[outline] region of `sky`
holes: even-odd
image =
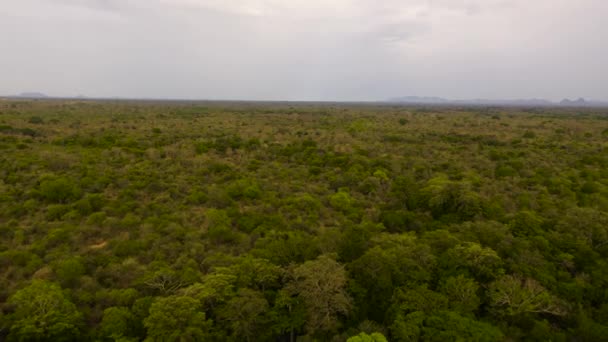
[[[372,101],[401,96],[438,96],[453,99],[497,99],[542,98],[553,100],[582,97],[608,101],[608,0],[184,0],[0,0],[0,94],[7,95],[37,91],[53,96],[67,96],[204,99],[339,101]]]

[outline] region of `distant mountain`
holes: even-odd
[[[583,98],[579,98],[576,100],[563,99],[560,103],[559,102],[560,106],[569,107],[608,107],[608,102],[604,101],[588,100]]]
[[[420,104],[448,104],[471,105],[496,105],[519,106],[549,106],[554,104],[549,101],[541,99],[525,99],[507,100],[475,99],[453,100],[437,97],[428,97],[406,96],[404,97],[400,97],[389,99],[389,102],[397,103]]]
[[[437,97],[403,96],[405,97],[400,97],[392,98],[386,101],[393,103],[412,104],[447,105],[469,105],[492,106],[519,106],[526,107],[531,106],[535,107],[550,106],[579,107],[608,107],[608,102],[596,101],[589,101],[582,98],[574,100],[565,99],[558,103],[549,101],[544,99],[538,99],[534,98],[530,99],[514,99],[510,100],[498,99],[475,99],[453,100]]]
[[[17,96],[17,97],[26,98],[30,98],[34,99],[39,98],[47,98],[49,97],[45,94],[40,92],[24,92],[18,95]]]
[[[429,104],[433,104],[448,103],[452,101],[443,98],[435,97],[430,97],[408,96],[403,96],[405,97],[401,97],[393,98],[388,100],[389,102],[408,103],[412,103],[423,104],[427,103]]]
[[[585,106],[589,103],[583,98],[580,98],[576,100],[564,99],[560,102],[561,107],[562,106],[575,106],[579,107],[581,106]]]
[[[456,101],[459,103],[469,104],[488,105],[495,105],[518,106],[548,106],[555,105],[551,102],[543,99],[524,99],[504,100],[500,100],[476,99],[474,100],[466,100]]]

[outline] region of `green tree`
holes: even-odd
[[[401,288],[395,291],[395,295],[393,297],[393,302],[394,302],[392,310],[398,313],[406,313],[419,312],[430,313],[440,310],[444,310],[448,308],[448,298],[444,295],[428,289],[426,285],[421,285],[413,288]]]
[[[349,224],[345,229],[340,241],[339,252],[341,260],[347,261],[351,261],[359,257],[364,254],[371,244],[371,239],[374,234],[383,230],[383,226],[379,224],[368,223],[356,224]]]
[[[430,281],[435,267],[435,258],[432,253],[429,246],[421,242],[412,234],[382,234],[373,239],[372,244],[377,244],[365,252],[365,254],[349,265],[349,272],[353,280],[350,286],[356,300],[358,312],[362,317],[378,321],[383,321],[392,301],[394,290],[409,283],[420,283]]]
[[[300,263],[314,258],[319,255],[318,247],[315,243],[312,236],[306,232],[294,231],[281,232],[273,231],[268,233],[263,237],[257,240],[252,254],[257,257],[266,259],[277,265],[285,266],[291,263]]]
[[[280,280],[284,273],[282,268],[273,264],[267,260],[246,256],[230,268],[232,272],[236,277],[236,281],[239,286],[257,289],[263,292],[267,289],[270,289],[280,287]]]
[[[391,310],[395,317],[391,326],[391,333],[395,340],[400,341],[497,341],[502,337],[500,330],[490,324],[479,322],[471,317],[465,317],[456,312],[448,311],[448,298],[444,295],[428,289],[424,286],[420,286],[410,289],[405,288],[397,290],[394,298],[394,304]]]
[[[470,314],[476,310],[480,304],[480,300],[477,293],[479,286],[473,279],[467,278],[462,275],[457,275],[459,276],[446,278],[441,285],[440,292],[446,296],[449,300],[449,307],[453,310],[465,315]]]
[[[335,330],[339,325],[339,316],[348,314],[352,307],[351,300],[345,288],[348,279],[344,267],[333,259],[327,256],[321,256],[315,260],[308,261],[303,264],[296,267],[292,273],[292,278],[287,288],[293,293],[298,295],[303,301],[307,310],[307,323],[306,321],[307,332],[312,335],[318,332],[330,332]]]
[[[84,275],[86,271],[80,257],[73,257],[62,260],[58,262],[54,265],[54,272],[57,279],[64,287],[71,287],[76,286],[80,277]]]
[[[136,340],[133,336],[133,329],[136,318],[127,307],[111,307],[104,310],[102,320],[100,324],[100,332],[103,336],[117,341]]]
[[[472,191],[469,183],[462,181],[452,181],[445,175],[440,175],[429,180],[426,186],[421,191],[423,197],[426,201],[429,208],[433,214],[433,216],[438,218],[444,215],[454,214],[464,220],[469,220],[481,214],[483,210],[481,198],[478,194]]]
[[[230,242],[234,241],[237,237],[232,228],[232,221],[226,211],[221,209],[209,209],[206,213],[206,232],[208,237],[216,242],[222,243],[225,242]]]
[[[421,341],[462,341],[493,342],[503,340],[503,334],[498,328],[490,324],[461,316],[457,313],[448,311],[441,311],[428,317],[424,322],[421,332]]]
[[[457,246],[447,251],[441,258],[441,266],[448,275],[458,274],[464,271],[468,271],[470,275],[482,281],[487,281],[503,274],[504,273],[503,262],[499,255],[492,249],[473,242],[469,242]]]
[[[510,224],[511,230],[515,236],[531,236],[538,235],[541,231],[543,223],[543,219],[534,212],[528,211],[520,211],[512,217]]]
[[[277,294],[274,305],[270,313],[272,319],[273,329],[276,333],[281,334],[289,333],[290,341],[294,342],[296,331],[299,331],[303,327],[306,322],[307,315],[307,311],[302,299],[293,295],[286,289],[282,289]]]
[[[605,255],[608,255],[608,213],[592,208],[580,208],[576,207],[569,210],[561,217],[555,228],[563,235],[564,240],[569,240],[580,241],[592,248],[599,251],[603,251]]]
[[[578,314],[576,318],[577,321],[576,336],[580,337],[582,341],[593,341],[604,342],[608,341],[608,321],[601,322],[604,324],[599,323],[589,318],[582,310]]]
[[[9,335],[9,340],[22,341],[37,341],[41,340],[58,341],[74,341],[79,338],[82,321],[82,316],[73,303],[68,300],[59,286],[48,281],[36,280],[28,286],[16,292],[9,298],[8,303],[15,309],[9,318],[12,322]]]
[[[147,275],[144,281],[145,285],[149,287],[158,291],[163,294],[172,294],[181,288],[185,286],[185,282],[181,278],[179,274],[173,270],[166,267],[161,267],[161,268]]]
[[[567,312],[565,306],[561,301],[552,295],[540,284],[536,280],[528,278],[522,278],[511,275],[506,275],[497,280],[490,285],[488,294],[492,307],[500,314],[510,316],[514,316],[526,313],[530,313],[549,314],[559,316],[564,316]]]
[[[388,342],[385,336],[380,333],[375,333],[369,334],[365,333],[361,333],[358,335],[354,336],[347,339],[347,342]]]
[[[329,201],[331,206],[335,209],[344,213],[348,213],[353,210],[354,200],[346,190],[341,190],[330,196]]]
[[[206,275],[203,279],[201,283],[197,283],[185,288],[180,291],[181,294],[195,298],[205,307],[213,308],[229,300],[234,295],[235,289],[236,276],[232,274],[226,269],[219,269],[214,273]]]
[[[268,319],[266,315],[269,307],[268,303],[262,294],[257,291],[245,288],[241,288],[234,297],[229,300],[219,311],[218,315],[220,319],[227,321],[235,339],[248,341],[257,340],[264,334],[267,329],[263,329]]]
[[[158,298],[151,306],[149,310],[149,315],[144,321],[144,325],[147,329],[147,336],[146,341],[178,341],[182,342],[191,341],[204,341],[210,328],[210,322],[206,320],[205,314],[201,310],[201,305],[199,300],[190,297],[173,295],[168,297]]]
[[[65,203],[70,200],[77,199],[80,195],[81,191],[79,187],[72,181],[66,178],[62,177],[57,177],[55,178],[50,178],[43,180],[40,184],[40,192],[43,198],[51,202],[56,203]]]

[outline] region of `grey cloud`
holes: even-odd
[[[553,99],[579,96],[606,98],[608,70],[604,64],[608,34],[602,19],[608,14],[608,4],[601,0],[483,0],[339,0],[331,1],[309,0],[78,0],[5,0],[0,9],[0,44],[4,47],[0,59],[0,95],[30,90],[43,91],[55,95],[125,96],[146,97],[337,100],[372,100],[404,95],[433,95],[447,97],[545,97]]]

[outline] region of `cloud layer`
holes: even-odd
[[[579,96],[607,99],[608,68],[604,61],[608,52],[608,29],[603,21],[608,14],[608,2],[601,0],[387,0],[383,1],[361,0],[231,0],[4,0],[0,10],[0,95],[25,91],[43,91],[53,95],[72,95],[141,97],[276,100],[373,100],[404,95],[433,95],[454,98],[502,98],[543,97],[554,99]]]

